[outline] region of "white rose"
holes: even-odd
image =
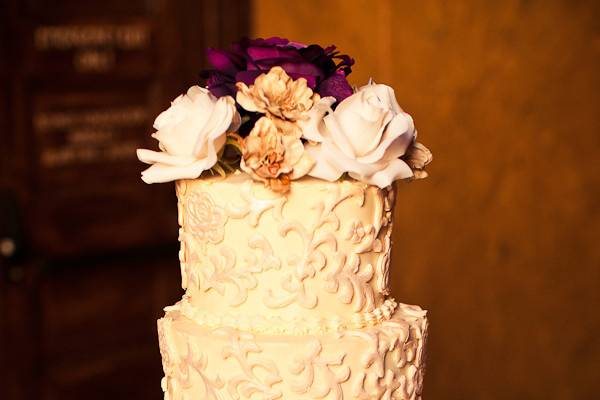
[[[154,127],[157,131],[151,136],[159,141],[160,152],[143,149],[137,149],[137,155],[140,161],[153,165],[142,172],[142,180],[147,183],[157,183],[183,179],[190,179],[199,177],[202,172],[211,168],[217,161],[217,154],[225,143],[227,130],[238,130],[241,118],[237,112],[234,99],[229,96],[222,97],[218,99],[207,90],[198,86],[192,86],[187,93],[176,98],[168,109],[160,114],[154,122]]]
[[[330,181],[338,180],[345,171],[353,178],[382,188],[390,185],[394,180],[414,177],[413,171],[407,163],[399,158],[403,156],[414,141],[416,133],[412,117],[401,109],[396,101],[393,89],[386,85],[370,83],[358,89],[356,93],[340,102],[334,112],[331,107],[335,100],[332,96],[324,98],[310,111],[308,120],[299,122],[305,138],[309,140],[306,149],[316,162],[309,175]]]

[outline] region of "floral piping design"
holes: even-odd
[[[192,237],[196,241],[202,245],[202,249],[206,252],[206,244],[210,243],[215,244],[220,243],[224,237],[224,228],[228,218],[224,209],[216,205],[211,196],[205,192],[192,192],[186,199],[186,215],[187,219],[186,228],[186,233]]]
[[[260,358],[261,348],[255,341],[253,335],[235,330],[226,328],[219,328],[213,333],[230,339],[230,344],[224,347],[222,351],[223,359],[234,359],[238,364],[242,373],[231,380],[227,384],[227,390],[232,399],[249,398],[254,394],[260,394],[264,400],[275,400],[281,398],[281,391],[277,390],[274,385],[282,381],[276,364],[271,360]]]
[[[291,389],[297,393],[308,396],[313,399],[332,399],[339,400],[343,399],[342,383],[348,380],[350,376],[350,369],[344,365],[345,352],[327,356],[323,355],[323,348],[320,342],[315,339],[309,343],[306,349],[301,354],[295,358],[290,371],[299,378],[290,383]]]

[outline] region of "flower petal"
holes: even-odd
[[[303,60],[296,48],[269,47],[259,46],[251,47],[247,49],[248,56],[256,63],[260,63],[262,60],[270,63],[264,67],[269,68],[275,65],[280,65],[287,60],[302,62]]]
[[[420,143],[415,141],[409,148],[403,158],[406,163],[414,170],[421,170],[430,163],[433,157],[431,151],[426,147]]]
[[[252,97],[250,89],[244,82],[237,82],[236,86],[238,90],[236,96],[236,100],[239,105],[246,110],[252,112],[256,112],[260,111]]]
[[[235,97],[236,91],[235,83],[217,71],[213,71],[207,80],[207,86],[211,93],[217,98],[225,96],[230,96]]]
[[[318,87],[316,91],[318,93],[323,97],[328,96],[333,96],[339,102],[352,95],[353,91],[345,76],[339,74],[335,74],[321,82]]]
[[[362,181],[369,184],[384,188],[390,185],[394,180],[412,178],[413,173],[409,166],[403,161],[399,159],[393,159],[383,168],[371,175],[364,175],[358,172],[349,172],[349,175],[355,179]]]
[[[187,165],[178,165],[154,164],[144,171],[142,173],[142,180],[148,184],[155,183],[161,183],[181,179],[194,179],[199,177],[202,173],[204,171],[210,168],[206,159],[204,160],[199,160]]]
[[[344,172],[339,166],[331,162],[332,158],[322,151],[321,145],[305,145],[305,151],[316,163],[308,173],[309,176],[330,181],[335,181],[341,177]]]
[[[384,159],[388,160],[402,156],[408,147],[412,142],[414,138],[414,126],[411,116],[403,112],[395,117],[386,127],[384,134],[378,147],[373,151],[357,159],[364,163],[372,163]]]
[[[300,78],[294,81],[290,77],[281,66],[275,66],[266,73],[257,77],[253,84],[249,86],[242,82],[237,83],[238,90],[237,99],[238,103],[245,109],[252,112],[257,112],[290,121],[294,121],[306,118],[306,113],[312,108],[313,104],[319,97],[307,85],[306,79]]]
[[[377,84],[370,80],[368,84],[363,86],[358,89],[358,92],[367,91],[371,92],[376,94],[376,95],[386,108],[390,109],[396,114],[403,112],[396,99],[394,89],[389,86],[382,84]]]
[[[317,142],[323,141],[323,137],[320,131],[323,127],[323,118],[328,111],[331,111],[331,106],[335,103],[336,99],[333,97],[325,97],[315,104],[307,114],[307,119],[297,121],[298,124],[302,130],[302,134],[305,139]]]
[[[215,69],[224,74],[229,75],[234,75],[240,69],[244,67],[244,62],[243,58],[239,55],[225,50],[209,48],[207,51],[207,57],[208,61]]]
[[[197,86],[192,86],[184,96],[180,96],[173,102],[171,107],[160,115],[155,122],[155,126],[160,127],[152,136],[160,142],[162,148],[167,152],[173,155],[184,156],[194,155],[200,140],[206,140],[206,136],[204,128],[209,120],[213,118],[215,106],[214,100],[216,100],[208,90]]]
[[[324,124],[330,140],[343,152],[346,157],[356,158],[356,152],[354,147],[345,132],[342,125],[334,112],[329,112],[329,114],[323,118]],[[342,105],[338,105],[338,109]]]
[[[203,130],[207,133],[207,138],[215,138],[220,136],[226,132],[233,123],[235,125],[239,118],[236,111],[235,102],[232,97],[227,96],[219,98],[215,104],[212,112],[205,125]]]
[[[305,151],[304,151],[301,158],[294,166],[294,168],[289,177],[293,180],[299,179],[300,177],[304,176],[312,169],[315,164],[315,160]]]
[[[175,166],[185,166],[190,164],[197,160],[191,156],[178,156],[169,154],[164,152],[160,152],[144,149],[137,149],[136,153],[139,160],[147,164],[159,163],[164,164]]]
[[[235,76],[235,81],[238,82],[242,82],[246,84],[246,85],[250,85],[254,83],[255,79],[263,73],[265,71],[259,70],[250,70],[248,71],[242,71],[238,72]]]

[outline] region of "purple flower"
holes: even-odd
[[[266,39],[244,39],[233,45],[227,50],[213,49],[208,49],[208,61],[214,68],[205,71],[200,75],[206,79],[209,90],[217,97],[228,95],[235,97],[236,91],[235,83],[240,81],[250,85],[261,73],[267,73],[273,66],[281,66],[292,79],[305,78],[309,87],[323,97],[332,95],[339,102],[353,94],[352,89],[347,81],[346,77],[351,71],[354,60],[348,56],[339,54],[334,45],[324,48],[315,44],[309,46],[276,37]]]

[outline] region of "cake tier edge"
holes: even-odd
[[[393,188],[382,189],[359,182],[346,181],[330,182],[307,177],[293,182],[289,192],[283,195],[272,192],[243,174],[233,174],[221,179],[177,181],[181,249],[179,253],[182,281],[187,302],[200,312],[226,315],[235,314],[256,318],[263,316],[286,319],[291,315],[298,318],[349,319],[358,314],[372,313],[383,306],[389,292],[389,275],[393,209],[395,194]]]
[[[161,384],[167,400],[208,399],[247,399],[251,400],[304,399],[416,400],[421,398],[422,384],[425,367],[425,346],[428,324],[425,311],[419,307],[399,304],[392,318],[374,326],[319,335],[291,335],[257,334],[229,327],[212,328],[200,325],[176,311],[169,312],[158,321],[159,342],[165,376]]]

